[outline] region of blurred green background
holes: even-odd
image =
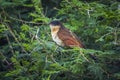
[[[0,80],[119,80],[120,78],[120,0],[0,0]],[[70,49],[59,47],[54,43],[51,37],[50,29],[48,23],[53,20],[57,20],[61,21],[64,25],[78,36],[82,41],[86,47],[85,49],[80,49],[76,48]]]

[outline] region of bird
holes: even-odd
[[[84,46],[80,39],[71,31],[64,26],[60,21],[54,20],[55,21],[51,21],[49,24],[51,30],[51,34],[53,41],[57,43],[57,45],[64,47],[68,47],[72,48],[75,47],[84,48]]]

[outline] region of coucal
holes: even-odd
[[[83,45],[83,43],[79,40],[77,36],[68,29],[64,27],[64,26],[61,22],[57,21],[54,21],[50,22],[49,26],[50,26],[52,38],[54,42],[55,41],[59,46],[68,47],[77,47],[84,48]]]

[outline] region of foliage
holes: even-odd
[[[120,26],[120,16],[119,1],[115,0],[112,1],[110,0],[105,1],[101,0],[93,0],[95,1],[89,0],[20,0],[22,1],[16,0],[2,0],[0,3],[0,79],[3,80],[116,80],[120,79]],[[50,21],[56,19],[57,19],[64,23],[65,26],[77,34],[78,37],[81,37],[81,39],[84,43],[86,45],[86,49],[82,49],[76,48],[71,49],[59,47],[52,41],[48,24]]]

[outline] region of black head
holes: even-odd
[[[62,23],[59,21],[56,20],[51,22],[50,21],[49,25],[56,26],[62,26]]]

